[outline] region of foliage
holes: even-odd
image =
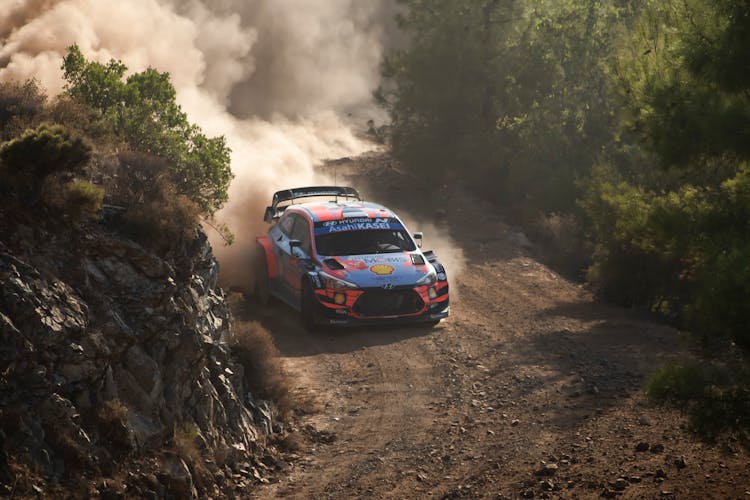
[[[561,250],[573,245],[564,239],[577,225],[569,213],[579,216],[592,255],[587,277],[601,294],[622,304],[648,308],[667,316],[704,339],[728,339],[746,353],[750,352],[750,222],[750,3],[730,0],[640,0],[636,2],[563,0],[557,2],[401,0],[404,9],[399,21],[411,44],[390,54],[383,65],[384,82],[376,95],[392,117],[391,140],[395,156],[423,176],[464,181],[497,201],[510,202],[527,223],[533,217],[536,234]]]
[[[19,189],[29,194],[37,194],[42,182],[48,175],[61,172],[80,173],[91,158],[92,148],[84,139],[72,133],[65,127],[59,124],[53,125],[44,123],[35,128],[26,130],[21,136],[0,145],[0,164],[2,177]]]
[[[670,2],[649,2],[632,35],[622,46],[616,71],[621,98],[627,112],[624,132],[632,132],[653,156],[648,165],[661,165],[662,169],[648,171],[623,164],[597,168],[589,181],[581,204],[587,216],[594,253],[589,278],[604,294],[622,303],[646,306],[682,319],[685,328],[704,336],[727,337],[750,352],[750,335],[746,327],[750,319],[750,307],[745,299],[750,291],[750,148],[750,99],[750,79],[740,71],[749,62],[735,58],[748,50],[744,43],[750,30],[750,7],[747,3],[674,0]]]
[[[65,203],[64,211],[68,214],[75,220],[88,216],[92,216],[100,212],[104,197],[104,190],[92,183],[84,180],[78,180],[66,184]]]
[[[376,94],[391,115],[393,153],[419,172],[435,176],[454,175],[467,179],[489,196],[522,205],[525,212],[536,214],[540,208],[548,212],[575,209],[576,178],[585,174],[597,157],[610,145],[615,132],[615,103],[611,100],[607,64],[620,24],[633,15],[633,2],[567,0],[563,2],[438,1],[403,0],[406,10],[399,23],[411,38],[409,48],[390,54],[382,69],[386,82]]]
[[[622,45],[616,72],[622,97],[630,115],[628,125],[657,156],[665,166],[704,168],[708,159],[720,157],[750,158],[750,97],[747,92],[750,83],[750,3],[730,0],[708,2],[704,0],[680,0],[662,1],[650,0],[637,24],[635,34]]]
[[[680,408],[689,415],[691,428],[707,439],[714,440],[727,433],[733,434],[740,438],[745,445],[750,445],[750,373],[745,365],[731,366],[723,364],[711,364],[691,362],[665,364],[648,380],[646,392],[650,400],[659,404],[668,404]]]
[[[604,176],[595,177],[582,204],[591,220],[590,228],[594,242],[593,264],[589,271],[589,279],[606,295],[617,302],[633,305],[646,305],[657,311],[684,318],[689,329],[704,335],[729,336],[740,346],[750,350],[750,336],[746,327],[750,314],[750,306],[745,299],[750,291],[750,168],[745,164],[735,177],[725,181],[717,188],[696,187],[687,183],[675,191],[659,194],[622,182],[614,184]]]
[[[66,88],[69,95],[80,102],[92,107],[100,112],[100,120],[106,123],[127,141],[132,149],[162,157],[171,166],[173,181],[179,193],[185,195],[198,205],[203,213],[211,215],[227,201],[227,190],[232,177],[230,166],[230,152],[224,137],[209,138],[195,125],[190,123],[176,101],[176,92],[167,73],[161,73],[152,68],[130,75],[123,81],[127,67],[120,62],[113,60],[106,64],[86,60],[78,47],[73,45],[69,49],[62,66],[67,84]]]
[[[56,214],[61,215],[75,222],[79,222],[85,219],[95,217],[100,213],[105,193],[104,189],[90,182],[83,180],[70,180],[50,175],[45,181],[41,189],[41,198],[46,206],[53,209]]]
[[[0,142],[9,140],[26,129],[36,125],[35,120],[42,114],[46,100],[46,96],[35,80],[29,80],[23,83],[11,82],[0,82]]]
[[[240,322],[233,325],[228,341],[233,354],[244,368],[244,382],[253,394],[257,394],[261,398],[273,401],[275,407],[279,414],[288,417],[295,405],[291,390],[290,380],[280,360],[280,355],[269,332],[257,322]]]
[[[109,186],[113,201],[127,206],[124,218],[126,229],[132,237],[146,246],[165,252],[182,244],[193,240],[196,234],[195,230],[199,221],[200,207],[186,196],[178,192],[172,180],[170,165],[162,158],[151,154],[127,150],[120,153],[118,157],[119,164],[117,182]]]

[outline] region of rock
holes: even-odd
[[[687,466],[687,462],[685,461],[684,457],[681,456],[674,460],[674,465],[679,469],[683,469]]]
[[[641,417],[639,420],[638,424],[644,426],[648,426],[652,425],[651,421],[649,418],[645,417]]]
[[[182,458],[172,456],[168,456],[163,460],[164,476],[164,483],[169,493],[177,498],[197,498],[197,492],[193,484],[193,478],[187,465]]]
[[[643,452],[648,451],[650,447],[649,443],[645,442],[639,442],[635,447],[635,451],[638,452]]]
[[[653,444],[655,445],[651,445],[650,450],[651,452],[656,454],[661,453],[663,453],[665,448],[663,444]]]
[[[223,293],[218,287],[218,267],[204,233],[198,231],[195,241],[176,248],[168,259],[118,235],[115,229],[96,223],[84,228],[61,227],[53,236],[41,227],[15,233],[14,248],[24,249],[22,259],[0,241],[0,371],[4,388],[0,393],[0,456],[21,457],[22,465],[39,472],[41,479],[61,485],[65,477],[79,477],[77,470],[68,475],[75,463],[91,461],[90,470],[113,474],[121,457],[156,456],[183,425],[203,456],[226,460],[244,460],[262,448],[260,435],[279,429],[268,402],[254,401],[254,407],[246,403],[243,369],[235,363],[223,339],[228,336],[231,315]],[[194,484],[184,461],[168,458],[163,478],[169,485],[171,497],[212,495]],[[167,496],[164,484],[147,485],[128,491],[127,496],[142,496],[153,490],[159,497]],[[220,491],[227,497],[232,485],[226,484]]]
[[[542,467],[534,472],[535,475],[540,476],[552,476],[556,473],[558,469],[558,465],[554,463],[547,463]]]
[[[616,480],[613,486],[615,490],[619,491],[623,491],[624,490],[628,487],[629,483],[626,479],[621,477]]]

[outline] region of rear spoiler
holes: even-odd
[[[278,207],[279,204],[291,200],[293,204],[296,199],[302,198],[328,196],[336,197],[353,198],[357,200],[362,200],[357,190],[351,187],[327,186],[315,186],[313,187],[306,187],[289,189],[278,191],[274,193],[271,206],[266,207],[264,217],[264,221],[269,223],[279,218],[286,207]]]

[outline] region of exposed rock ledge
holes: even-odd
[[[0,246],[0,496],[25,493],[19,482],[22,470],[29,470],[26,487],[38,492],[83,495],[191,496],[224,492],[225,477],[236,475],[238,463],[246,475],[259,477],[252,458],[263,447],[262,429],[271,427],[267,411],[251,411],[252,398],[243,387],[243,367],[232,361],[228,348],[223,343],[230,325],[230,312],[217,282],[218,266],[203,231],[199,231],[191,243],[176,246],[180,250],[166,260],[121,236],[96,229],[56,231],[20,226]]]

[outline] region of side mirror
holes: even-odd
[[[413,237],[416,241],[417,239],[417,245],[420,249],[422,245],[423,233],[421,232],[415,232],[413,235]]]
[[[273,207],[269,206],[265,208],[264,217],[264,222],[268,223],[272,223],[273,222],[273,218],[274,212]]]

